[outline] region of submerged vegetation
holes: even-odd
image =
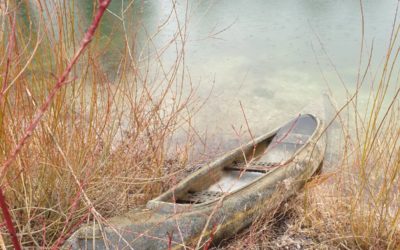
[[[107,222],[107,218],[141,205],[177,182],[184,175],[189,161],[194,131],[190,120],[202,104],[197,98],[185,65],[185,50],[188,17],[178,17],[174,6],[157,31],[151,33],[142,26],[139,18],[128,27],[124,20],[125,13],[131,8],[140,8],[141,3],[129,2],[117,12],[109,10],[104,16],[115,16],[121,22],[111,30],[104,30],[100,22],[87,49],[81,54],[62,87],[58,89],[48,107],[43,106],[78,50],[91,21],[82,21],[75,14],[81,11],[75,1],[6,1],[0,1],[0,183],[7,205],[0,203],[10,214],[19,244],[23,247],[58,248],[72,232],[84,223]],[[356,90],[348,92],[348,102],[336,109],[335,123],[339,124],[342,141],[339,159],[328,166],[306,186],[305,191],[289,201],[281,201],[281,206],[270,208],[247,230],[237,236],[237,240],[223,243],[223,248],[239,249],[256,247],[275,248],[288,246],[322,248],[397,249],[400,245],[400,115],[398,62],[400,25],[395,20],[386,57],[379,69],[371,69],[372,51],[361,45],[360,67]],[[12,246],[12,232],[4,209],[0,216],[0,249],[6,249]],[[107,50],[116,35],[121,37],[123,46],[118,50],[114,75],[109,75]],[[168,22],[176,22],[178,29],[164,45],[155,44],[153,39]],[[359,103],[360,88],[370,85],[370,96],[366,110]],[[171,66],[163,61],[163,53],[172,48],[176,57]],[[178,133],[185,141],[180,144],[172,144],[170,139]],[[93,0],[93,8],[88,14],[91,18],[96,16],[99,2]],[[27,141],[12,158],[20,140],[26,136],[28,130]],[[135,37],[147,36],[145,44],[134,43]],[[37,127],[27,130],[42,111]]]

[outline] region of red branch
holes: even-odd
[[[213,240],[214,240],[216,229],[217,229],[217,225],[215,224],[213,227],[211,232],[210,235],[209,239],[205,245],[203,249],[204,250],[209,250],[211,246]]]
[[[15,147],[11,152],[6,160],[2,165],[2,168],[0,172],[0,180],[4,177],[6,172],[9,167],[15,160],[22,148],[33,133],[42,118],[49,107],[56,94],[62,87],[68,83],[67,78],[77,61],[92,39],[103,15],[111,1],[112,0],[99,0],[99,7],[90,27],[88,29],[83,38],[79,49],[78,49],[62,74],[58,79],[56,83],[41,106],[37,111],[29,126],[25,130],[24,134]],[[9,210],[4,197],[2,187],[0,187],[0,204],[8,230],[11,235],[13,243],[15,249],[21,249],[19,242],[16,235],[14,226],[13,226]]]
[[[3,193],[2,189],[0,187],[0,204],[5,222],[6,222],[6,226],[8,230],[12,240],[13,245],[15,250],[21,250],[21,247],[17,237],[16,231],[13,224],[12,219],[10,214],[9,209],[4,196]]]

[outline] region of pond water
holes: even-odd
[[[297,112],[308,103],[330,89],[339,102],[343,103],[345,90],[342,81],[349,90],[354,90],[357,79],[361,43],[362,23],[360,2],[343,0],[331,1],[303,0],[283,0],[279,1],[267,0],[220,0],[191,2],[188,7],[186,1],[178,1],[175,6],[177,15],[182,24],[187,14],[187,39],[185,47],[186,63],[194,85],[200,84],[198,95],[209,98],[205,106],[195,118],[195,124],[199,127],[221,132],[233,134],[232,126],[239,127],[245,124],[241,103],[252,130],[259,132],[269,124],[276,123]],[[368,0],[363,2],[364,23],[365,27],[363,66],[367,60],[373,43],[373,53],[372,68],[376,70],[384,57],[390,37],[397,4],[395,0]],[[128,23],[140,12],[142,20],[141,26],[151,33],[170,15],[173,5],[172,1],[159,0],[146,1],[126,12],[125,16]],[[162,46],[168,42],[176,30],[177,21],[170,21],[154,39],[155,45]],[[114,0],[110,8],[116,15],[130,3]],[[166,63],[175,59],[176,50],[172,49],[164,54],[163,59]],[[367,98],[370,87],[368,82],[361,92],[361,102]],[[107,18],[110,23],[119,21],[111,13]],[[137,36],[138,43],[146,36]],[[118,41],[113,45],[118,47]]]
[[[194,126],[215,136],[215,140],[235,136],[234,128],[247,128],[244,114],[253,133],[258,134],[277,125],[297,113],[310,102],[318,98],[324,92],[331,92],[340,105],[346,100],[344,84],[349,91],[355,91],[358,73],[362,33],[362,21],[360,1],[339,0],[331,1],[307,0],[225,0],[185,1],[158,0],[136,1],[113,0],[100,28],[102,35],[111,39],[104,62],[111,75],[115,74],[126,39],[137,47],[150,42],[148,36],[152,36],[151,44],[159,49],[169,44],[178,26],[185,30],[185,65],[193,86],[198,86],[197,95],[204,99],[208,98],[206,103],[193,119]],[[397,0],[366,0],[361,2],[364,15],[364,55],[361,61],[364,67],[367,63],[370,49],[373,45],[372,62],[372,70],[360,94],[360,103],[366,103],[374,74],[381,64],[388,46],[396,13]],[[93,11],[93,1],[89,0],[75,1],[82,26],[89,24]],[[165,65],[173,64],[176,58],[176,48],[170,45],[161,57]],[[145,50],[137,50],[135,56],[142,57],[147,55]]]

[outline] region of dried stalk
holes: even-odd
[[[0,173],[0,180],[4,177],[9,166],[13,163],[23,147],[27,142],[27,141],[33,133],[40,121],[48,109],[57,92],[64,86],[70,82],[67,79],[73,67],[76,63],[93,38],[96,30],[100,22],[103,15],[111,1],[112,0],[99,0],[99,7],[95,16],[82,41],[79,49],[78,49],[62,74],[58,79],[55,85],[48,95],[46,99],[36,113],[29,126],[25,130],[24,134],[15,147],[11,152],[2,166]],[[15,249],[19,250],[21,247],[17,237],[15,229],[13,225],[9,209],[3,194],[3,189],[0,185],[0,204],[7,227],[12,239],[13,244]]]

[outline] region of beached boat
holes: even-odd
[[[179,249],[188,246],[201,246],[211,239],[214,243],[233,236],[240,230],[250,225],[257,215],[263,212],[274,195],[279,195],[284,199],[296,193],[310,178],[322,164],[326,147],[323,120],[313,114],[301,114],[283,126],[253,140],[246,145],[239,147],[216,160],[205,165],[186,178],[173,188],[147,203],[146,208],[130,212],[122,216],[118,216],[110,219],[103,225],[99,224],[83,227],[73,234],[63,247],[78,249]]]

